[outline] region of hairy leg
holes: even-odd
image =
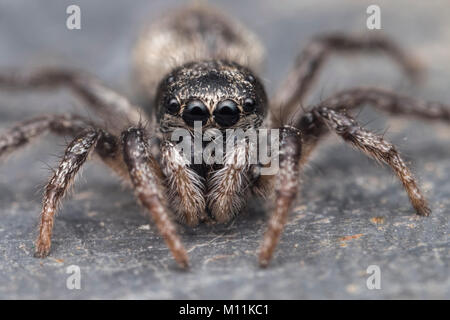
[[[385,53],[391,57],[402,66],[408,76],[415,80],[420,73],[420,67],[418,63],[388,38],[377,36],[371,36],[357,37],[340,34],[331,34],[318,37],[310,42],[297,58],[293,70],[291,71],[273,99],[272,112],[275,116],[282,115],[281,123],[286,122],[290,117],[296,108],[301,105],[304,98],[309,91],[318,75],[320,69],[331,54],[336,52],[343,53],[380,51]],[[272,119],[274,127],[280,126],[276,119]]]
[[[4,132],[0,136],[0,160],[29,143],[34,139],[44,134],[49,131],[61,135],[74,135],[80,132],[84,129],[93,126],[91,123],[80,117],[72,115],[47,115],[43,116],[40,116],[20,122]]]
[[[155,223],[158,229],[179,265],[183,267],[188,267],[188,258],[187,253],[180,240],[173,223],[170,218],[167,208],[166,202],[164,201],[165,191],[162,184],[163,174],[157,163],[152,157],[149,150],[148,139],[143,128],[130,128],[122,133],[123,154],[124,160],[128,168],[132,184],[137,197],[143,207],[149,212]]]
[[[365,104],[369,104],[376,108],[394,115],[402,115],[413,116],[421,119],[436,120],[450,122],[450,106],[437,102],[431,102],[405,96],[400,95],[388,90],[369,87],[360,87],[341,91],[322,102],[320,105],[330,109],[341,110],[349,110],[357,108]]]
[[[420,190],[414,177],[410,170],[406,165],[396,149],[394,145],[384,140],[383,137],[370,132],[359,126],[357,122],[351,117],[341,112],[324,107],[316,107],[301,119],[299,127],[304,127],[305,139],[313,147],[321,136],[323,136],[327,128],[336,134],[356,148],[377,161],[389,165],[402,183],[417,214],[427,216],[431,213],[426,201]],[[310,122],[309,128],[305,125]]]
[[[264,267],[267,266],[272,257],[273,253],[278,242],[285,224],[293,202],[296,198],[299,184],[299,171],[302,148],[302,138],[299,130],[288,126],[280,128],[280,134],[279,167],[279,172],[273,176],[263,176],[266,183],[274,184],[274,195],[275,205],[274,210],[269,220],[268,227],[261,245],[259,252],[259,264]],[[275,179],[272,183],[271,179]]]
[[[205,187],[201,177],[189,166],[189,162],[180,151],[176,149],[175,145],[169,141],[165,141],[162,145],[161,150],[162,159],[161,160],[161,166],[164,174],[170,187],[169,195],[171,205],[177,213],[177,219],[191,226],[197,225],[200,221],[206,219],[204,191]]]
[[[38,238],[36,242],[36,249],[35,256],[43,258],[49,254],[51,245],[51,238],[54,221],[54,217],[61,201],[74,180],[75,176],[85,162],[95,146],[101,134],[100,131],[92,130],[85,131],[80,134],[69,144],[61,161],[57,169],[52,176],[45,189],[42,212]]]
[[[90,107],[116,131],[120,130],[131,123],[137,124],[141,121],[148,122],[144,112],[137,106],[132,105],[127,98],[111,89],[106,87],[94,78],[83,73],[61,69],[46,69],[26,75],[17,72],[5,73],[0,73],[0,87],[11,89],[50,89],[60,87],[68,87]]]

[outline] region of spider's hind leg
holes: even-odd
[[[50,115],[40,116],[23,121],[16,124],[12,127],[4,132],[0,135],[0,159],[1,159],[25,146],[38,137],[49,131],[59,135],[75,135],[79,133],[84,129],[95,126],[92,123],[78,116],[65,114],[67,115]]]
[[[400,95],[394,92],[384,89],[369,87],[359,87],[341,91],[328,98],[319,105],[339,111],[356,109],[366,104],[368,104],[382,111],[398,116],[411,116],[420,119],[436,121],[441,121],[450,123],[450,106],[442,103],[426,101],[415,98]]]
[[[136,124],[142,121],[146,122],[150,121],[139,107],[132,104],[126,97],[111,89],[105,86],[95,78],[87,74],[71,70],[49,68],[29,73],[23,73],[15,71],[11,72],[0,72],[0,88],[11,90],[25,90],[48,89],[54,89],[64,87],[71,89],[73,93],[83,100],[95,113],[108,123],[109,127],[117,133],[130,123]]]
[[[409,53],[403,50],[387,37],[370,35],[362,36],[353,36],[337,33],[339,34],[327,34],[315,38],[306,46],[297,58],[294,66],[277,92],[273,100],[272,107],[272,113],[275,115],[282,115],[281,122],[276,119],[272,119],[275,127],[280,125],[291,117],[297,106],[301,105],[304,99],[312,87],[318,75],[321,68],[331,54],[339,53],[380,52],[384,53],[390,57],[401,66],[407,75],[414,80],[420,77],[421,71],[421,67],[417,60],[412,57]]]

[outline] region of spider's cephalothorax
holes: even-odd
[[[325,35],[313,39],[297,58],[293,68],[270,102],[258,77],[263,59],[263,50],[256,36],[237,22],[217,11],[199,4],[169,13],[146,28],[138,42],[134,54],[135,74],[144,96],[154,109],[150,116],[116,92],[106,87],[90,76],[77,72],[55,69],[26,74],[16,73],[0,73],[0,86],[5,88],[26,89],[65,86],[73,90],[103,121],[95,122],[76,115],[64,114],[43,115],[17,124],[0,136],[0,158],[19,149],[34,138],[47,132],[75,136],[46,186],[35,255],[44,258],[50,251],[54,218],[59,204],[82,166],[91,154],[95,155],[132,186],[138,200],[152,218],[176,260],[182,266],[188,266],[187,254],[176,232],[171,213],[181,222],[191,225],[207,220],[226,222],[241,211],[249,196],[263,196],[273,204],[272,214],[259,253],[260,265],[265,266],[270,260],[298,191],[300,170],[310,154],[329,132],[333,132],[355,148],[375,160],[389,165],[403,185],[416,212],[426,216],[431,212],[413,175],[394,146],[381,136],[364,129],[347,113],[367,103],[388,113],[450,122],[450,109],[447,105],[422,101],[377,88],[354,88],[337,93],[319,104],[299,111],[326,58],[336,52],[380,51],[391,57],[414,79],[419,71],[414,60],[386,37],[372,36],[359,37],[340,34]],[[190,133],[197,122],[201,124],[201,130],[216,129],[222,134],[227,129],[253,129],[261,127],[279,130],[279,171],[264,175],[254,168],[265,169],[260,163],[250,163],[246,157],[247,143],[239,143],[237,148],[225,154],[226,161],[219,165],[194,164],[181,153],[170,138],[175,129],[185,129]],[[155,139],[159,144],[149,145]]]
[[[264,88],[259,80],[254,76],[250,70],[236,63],[223,60],[210,60],[206,61],[192,62],[177,68],[161,81],[156,97],[156,115],[162,132],[167,133],[179,127],[192,128],[194,121],[200,121],[205,129],[212,128],[224,129],[229,128],[257,128],[261,126],[267,111],[267,100]]]

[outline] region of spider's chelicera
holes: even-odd
[[[414,79],[419,74],[419,68],[413,59],[388,39],[378,36],[349,36],[341,34],[324,35],[313,39],[300,54],[283,84],[270,101],[258,76],[263,58],[263,50],[256,36],[237,22],[210,8],[194,5],[171,12],[153,23],[142,33],[134,52],[136,78],[151,107],[147,111],[130,103],[127,99],[84,73],[55,69],[47,69],[29,74],[19,73],[0,73],[0,87],[14,89],[33,89],[66,86],[82,99],[101,119],[98,123],[73,114],[49,114],[33,118],[15,125],[0,136],[0,158],[15,151],[46,132],[74,136],[45,189],[35,256],[44,257],[49,254],[55,214],[58,206],[78,172],[91,154],[97,156],[132,187],[140,203],[152,218],[176,260],[182,266],[188,266],[187,253],[176,232],[171,214],[180,222],[193,226],[205,221],[225,223],[242,211],[248,197],[263,197],[273,202],[273,209],[259,253],[260,264],[265,267],[270,260],[298,191],[300,171],[311,153],[329,132],[333,132],[345,141],[371,158],[390,166],[403,185],[417,214],[427,216],[431,212],[413,175],[394,146],[382,137],[363,128],[349,113],[365,103],[389,113],[450,122],[450,108],[442,104],[422,101],[377,88],[355,88],[339,92],[318,104],[298,112],[327,57],[332,53],[382,52],[391,57]]]
[[[182,128],[178,128],[172,131],[170,141],[178,143],[174,146],[184,159],[186,165],[222,165],[225,163],[237,165],[254,165],[254,170],[258,171],[258,175],[273,175],[277,173],[279,161],[279,129],[262,129],[250,128],[244,131],[243,129],[230,129],[220,130],[216,128],[210,128],[204,131],[204,124],[200,121],[196,120],[193,124],[193,130],[189,130]],[[225,156],[235,153],[237,149],[244,150],[239,158],[232,158]]]

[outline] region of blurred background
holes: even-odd
[[[180,271],[149,221],[142,215],[129,190],[124,190],[105,168],[95,163],[88,165],[72,196],[67,199],[56,221],[51,256],[44,260],[33,259],[32,254],[43,186],[64,148],[64,138],[46,137],[0,167],[0,298],[196,298],[200,299],[305,298],[450,298],[448,234],[448,216],[450,205],[450,129],[442,124],[399,119],[393,120],[366,107],[360,115],[361,122],[380,132],[387,130],[386,137],[396,144],[415,170],[431,202],[433,214],[429,219],[416,217],[400,185],[386,168],[382,168],[332,137],[321,147],[304,173],[302,192],[271,265],[267,270],[258,269],[256,251],[265,228],[266,217],[260,204],[253,204],[249,212],[226,226],[179,228],[191,258],[191,269],[187,272]],[[263,79],[269,94],[274,92],[303,46],[316,34],[334,31],[353,33],[381,32],[391,37],[421,60],[427,71],[425,81],[418,87],[411,86],[397,67],[386,57],[375,55],[334,56],[324,69],[309,102],[316,102],[339,90],[356,85],[373,85],[393,89],[412,96],[450,103],[450,25],[448,21],[450,6],[447,1],[333,1],[329,0],[243,1],[207,1],[240,20],[258,35],[267,50],[267,61]],[[141,26],[171,8],[187,3],[183,1],[136,0],[132,1],[0,0],[0,69],[19,67],[25,70],[45,66],[63,66],[87,70],[115,89],[133,99],[135,90],[131,81],[131,52]],[[42,93],[9,93],[0,89],[0,131],[16,122],[44,112],[86,112],[79,101],[64,90]],[[369,31],[366,27],[366,7],[375,3],[381,7],[381,31]],[[74,264],[81,267],[82,290],[66,289],[66,267]],[[381,290],[369,290],[366,286],[368,265],[380,265],[382,277]],[[71,3],[81,7],[81,30],[68,30],[66,9]]]

